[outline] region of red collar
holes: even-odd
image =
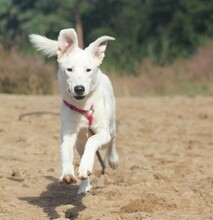
[[[93,135],[95,134],[93,130],[92,131],[91,127],[93,120],[93,114],[94,112],[93,105],[91,106],[89,110],[80,109],[64,100],[63,99],[64,104],[72,110],[82,114],[83,115],[87,118],[88,122],[88,129],[91,133]]]

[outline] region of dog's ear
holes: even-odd
[[[103,59],[105,55],[106,45],[107,47],[107,42],[110,40],[115,40],[115,38],[108,36],[104,36],[99,38],[98,39],[89,45],[85,50],[91,53],[92,53],[92,54],[95,59],[98,66],[101,64]]]
[[[78,48],[78,40],[76,32],[74,29],[64,29],[59,32],[58,40],[59,48],[57,54],[58,54],[58,58],[62,58],[61,57],[68,54],[73,51],[77,48]]]
[[[57,41],[49,39],[43,36],[35,34],[31,34],[30,36],[29,34],[29,39],[36,48],[38,50],[42,52],[43,54],[48,56],[49,57],[57,55],[57,51],[59,46]]]

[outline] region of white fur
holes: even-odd
[[[62,174],[59,180],[64,183],[73,183],[76,181],[73,164],[73,151],[75,145],[81,158],[80,165],[78,171],[78,177],[83,180],[80,185],[78,193],[87,192],[91,187],[89,180],[88,175],[92,173],[96,151],[103,145],[107,147],[106,157],[108,158],[110,167],[114,169],[118,166],[119,160],[115,145],[116,124],[115,123],[115,100],[111,83],[107,76],[102,73],[99,67],[104,57],[108,40],[114,40],[114,38],[107,36],[100,37],[83,50],[78,47],[78,42],[76,33],[74,29],[65,29],[60,31],[58,41],[54,41],[39,35],[30,35],[30,39],[37,49],[49,56],[57,55],[58,59],[58,82],[60,89],[62,99],[75,106],[81,109],[89,110],[92,104],[94,107],[94,111],[92,128],[96,135],[90,136],[88,133],[88,121],[83,115],[70,109],[62,102],[61,111],[61,137],[62,141],[61,148]],[[84,96],[86,97],[82,100],[76,100],[76,96],[75,87],[80,85],[85,88]]]
[[[30,34],[32,35],[29,35],[30,41],[35,45],[37,49],[49,57],[54,56],[57,54],[58,53],[56,53],[59,47],[58,42],[53,40],[51,40],[43,36],[38,35],[34,34]]]

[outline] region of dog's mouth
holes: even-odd
[[[73,97],[77,100],[82,100],[86,97],[84,96],[75,96]]]

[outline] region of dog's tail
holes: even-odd
[[[29,38],[30,40],[36,48],[38,50],[42,52],[43,54],[49,56],[47,57],[55,56],[57,55],[57,51],[59,47],[58,42],[59,41],[52,40],[40,35],[35,34],[31,34],[30,36],[29,34]]]

